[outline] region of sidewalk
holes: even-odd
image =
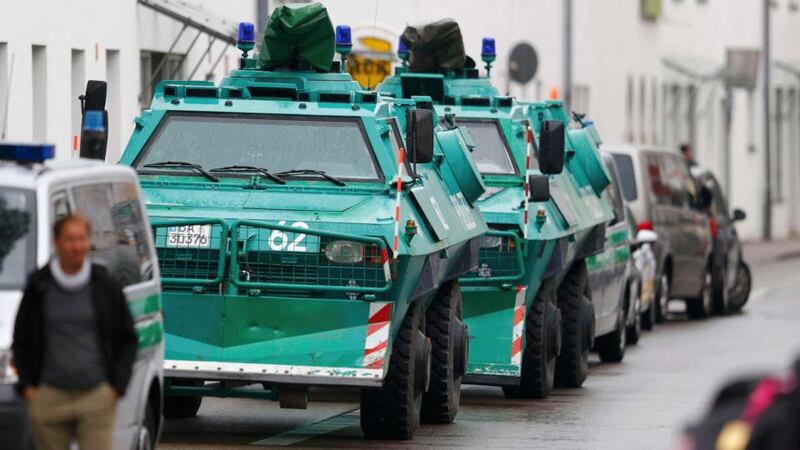
[[[800,257],[800,239],[786,239],[784,240],[775,240],[766,242],[762,241],[751,241],[742,243],[744,259],[748,264],[753,265],[787,258]]]

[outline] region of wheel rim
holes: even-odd
[[[138,447],[137,445],[138,450],[152,450],[150,436],[149,431],[146,426],[142,426],[139,433],[138,442]]]

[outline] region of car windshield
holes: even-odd
[[[4,187],[0,187],[0,289],[20,289],[24,286],[27,275],[35,268],[35,218],[34,191]]]
[[[472,155],[479,170],[482,174],[493,174],[512,175],[518,173],[512,159],[507,145],[497,121],[458,119],[458,124],[465,124],[475,144]]]
[[[195,114],[173,113],[166,116],[136,161],[136,167],[142,171],[148,171],[147,164],[169,161],[189,161],[208,170],[228,166],[252,166],[265,168],[274,173],[298,169],[323,171],[327,174],[342,179],[367,181],[380,179],[371,150],[359,118],[341,118],[230,114]],[[181,175],[196,176],[192,171],[180,171]],[[218,177],[224,174],[215,172]]]

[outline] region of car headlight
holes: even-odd
[[[0,384],[9,384],[17,382],[17,374],[15,369],[12,363],[12,354],[10,350],[0,350]]]
[[[324,253],[331,262],[345,264],[353,264],[362,262],[364,259],[364,253],[365,247],[363,243],[353,241],[341,240],[336,240],[327,244],[324,249]]]

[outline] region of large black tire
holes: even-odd
[[[703,284],[700,294],[695,298],[686,299],[686,311],[688,316],[692,319],[704,319],[709,317],[713,311],[713,276],[710,267],[706,269],[703,278]]]
[[[626,292],[629,304],[629,309],[626,309],[626,316],[629,310],[631,316],[625,321],[626,325],[626,345],[635,345],[639,342],[643,329],[642,324],[641,299],[639,286],[639,282],[631,281],[628,285]]]
[[[560,350],[561,340],[561,312],[554,306],[552,282],[544,281],[539,289],[525,320],[525,333],[520,382],[519,386],[504,386],[503,391],[507,398],[546,398],[553,389],[556,363],[556,359]]]
[[[561,312],[562,336],[561,350],[556,362],[554,382],[555,386],[569,388],[578,388],[583,384],[588,374],[588,355],[593,342],[594,316],[593,307],[587,294],[588,290],[588,274],[585,261],[581,260],[574,263],[559,287],[557,293],[557,302],[558,308]]]
[[[463,321],[463,310],[461,290],[457,280],[453,280],[441,287],[426,315],[426,334],[431,339],[432,349],[430,383],[428,390],[422,397],[422,422],[442,424],[453,422],[459,410],[460,402],[461,381],[466,370],[468,347],[467,329]]]
[[[164,417],[174,419],[182,419],[195,417],[202,403],[202,396],[197,396],[172,395],[164,397]],[[173,379],[170,384],[177,386],[199,386],[203,382],[192,380],[183,380]]]
[[[362,389],[360,417],[361,427],[366,439],[410,439],[419,425],[423,393],[428,388],[428,377],[430,369],[430,340],[423,335],[424,317],[423,304],[417,300],[410,307],[394,340],[388,373],[381,388],[377,389]]]
[[[746,303],[750,294],[752,282],[750,270],[748,265],[741,260],[738,267],[736,283],[730,295],[729,310],[730,313],[739,313]]]
[[[725,286],[725,282],[727,275],[725,268],[725,264],[720,267],[714,267],[712,271],[712,314],[721,316],[727,314],[729,310],[729,296]]]
[[[622,361],[624,357],[626,346],[626,334],[625,318],[626,314],[621,308],[617,314],[616,326],[614,331],[605,335],[598,337],[596,341],[596,345],[601,361],[605,363],[617,363]]]
[[[654,301],[656,319],[656,323],[662,323],[667,320],[668,310],[667,308],[670,296],[670,279],[666,273],[662,273],[659,278]]]

